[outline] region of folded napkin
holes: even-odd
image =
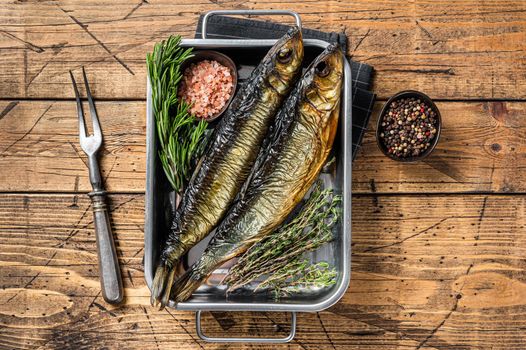
[[[352,90],[353,94],[352,109],[352,136],[353,146],[352,151],[354,159],[368,124],[376,96],[370,90],[373,68],[369,65],[353,61],[348,58],[351,65],[352,77]],[[208,19],[207,30],[207,37],[211,38],[252,39],[275,39],[280,37],[291,27],[284,25],[275,23],[221,16],[213,16]],[[342,48],[345,53],[347,49],[347,38],[345,34],[332,32],[328,33],[310,29],[302,28],[303,37],[310,39],[320,39],[332,43],[338,43]],[[198,22],[195,37],[201,39],[201,27],[203,16],[201,15]]]

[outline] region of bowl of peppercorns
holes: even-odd
[[[440,113],[434,102],[426,95],[418,91],[407,90],[398,93],[390,98],[383,107],[380,113],[377,126],[376,135],[379,148],[385,155],[394,160],[404,162],[413,162],[421,160],[427,157],[437,145],[441,130],[441,118]]]

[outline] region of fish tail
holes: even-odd
[[[192,294],[202,283],[206,279],[207,275],[200,273],[194,266],[188,270],[174,283],[174,287],[172,291],[172,294],[176,302],[181,302],[185,301],[190,298]]]
[[[176,273],[176,265],[168,265],[166,261],[161,261],[156,270],[151,291],[151,297],[150,301],[153,306],[158,306],[162,310],[167,304],[169,300],[170,293],[172,288]]]

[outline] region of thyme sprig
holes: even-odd
[[[185,49],[180,46],[181,36],[171,36],[166,40],[156,44],[152,53],[147,54],[147,64],[152,93],[152,107],[156,123],[157,135],[160,144],[159,157],[168,180],[175,191],[181,192],[186,182],[191,175],[192,163],[196,155],[200,153],[204,144],[203,140],[207,126],[206,121],[198,119],[189,113],[189,104],[178,98],[177,91],[182,75],[180,68],[183,61],[192,56],[192,48]]]
[[[277,230],[260,242],[251,247],[230,270],[224,281],[228,286],[229,292],[252,282],[263,275],[269,275],[264,281],[259,283],[256,289],[268,288],[273,289],[277,295],[289,291],[291,287],[300,285],[321,287],[330,285],[335,282],[336,272],[324,262],[311,264],[302,257],[305,252],[312,251],[333,239],[332,228],[339,219],[341,212],[340,208],[341,196],[335,195],[332,189],[322,190],[321,183],[317,182],[310,196],[294,219]]]
[[[335,268],[331,268],[329,263],[323,261],[312,264],[308,260],[296,259],[281,269],[275,272],[257,286],[256,290],[266,288],[272,290],[276,298],[288,295],[293,292],[297,292],[304,288],[322,288],[332,286],[336,281],[337,273]]]

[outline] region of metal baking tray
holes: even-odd
[[[218,342],[288,342],[295,336],[296,312],[314,312],[324,310],[337,302],[344,295],[350,280],[351,246],[351,188],[352,144],[351,135],[352,115],[351,70],[348,61],[344,60],[344,80],[338,134],[333,148],[336,159],[335,170],[319,175],[326,187],[331,187],[342,195],[342,219],[334,229],[334,240],[308,256],[313,262],[326,261],[336,268],[338,273],[337,282],[332,287],[319,290],[302,290],[287,297],[283,297],[276,301],[270,293],[252,292],[250,286],[241,293],[230,294],[227,298],[225,291],[225,287],[209,281],[220,281],[228,270],[228,266],[223,266],[215,271],[209,279],[208,283],[201,286],[188,301],[176,304],[172,301],[168,305],[180,310],[196,311],[197,333],[203,340]],[[161,245],[170,226],[175,200],[158,158],[158,149],[154,116],[152,115],[150,82],[147,84],[147,151],[144,236],[145,242],[144,272],[147,284],[150,289]],[[212,310],[231,311],[281,311],[292,312],[291,332],[287,338],[212,338],[202,334],[200,312]],[[228,39],[206,39],[206,25],[208,17],[218,14],[240,14],[289,15],[294,16],[298,25],[302,26],[298,14],[287,11],[234,11],[210,11],[204,16],[202,31],[203,39],[184,39],[181,46],[199,49],[213,49],[224,53],[233,59],[237,65],[240,83],[249,76],[252,71],[276,40]],[[330,44],[320,40],[304,39],[305,67]],[[190,264],[198,258],[206,247],[212,233],[186,255],[186,263]]]

